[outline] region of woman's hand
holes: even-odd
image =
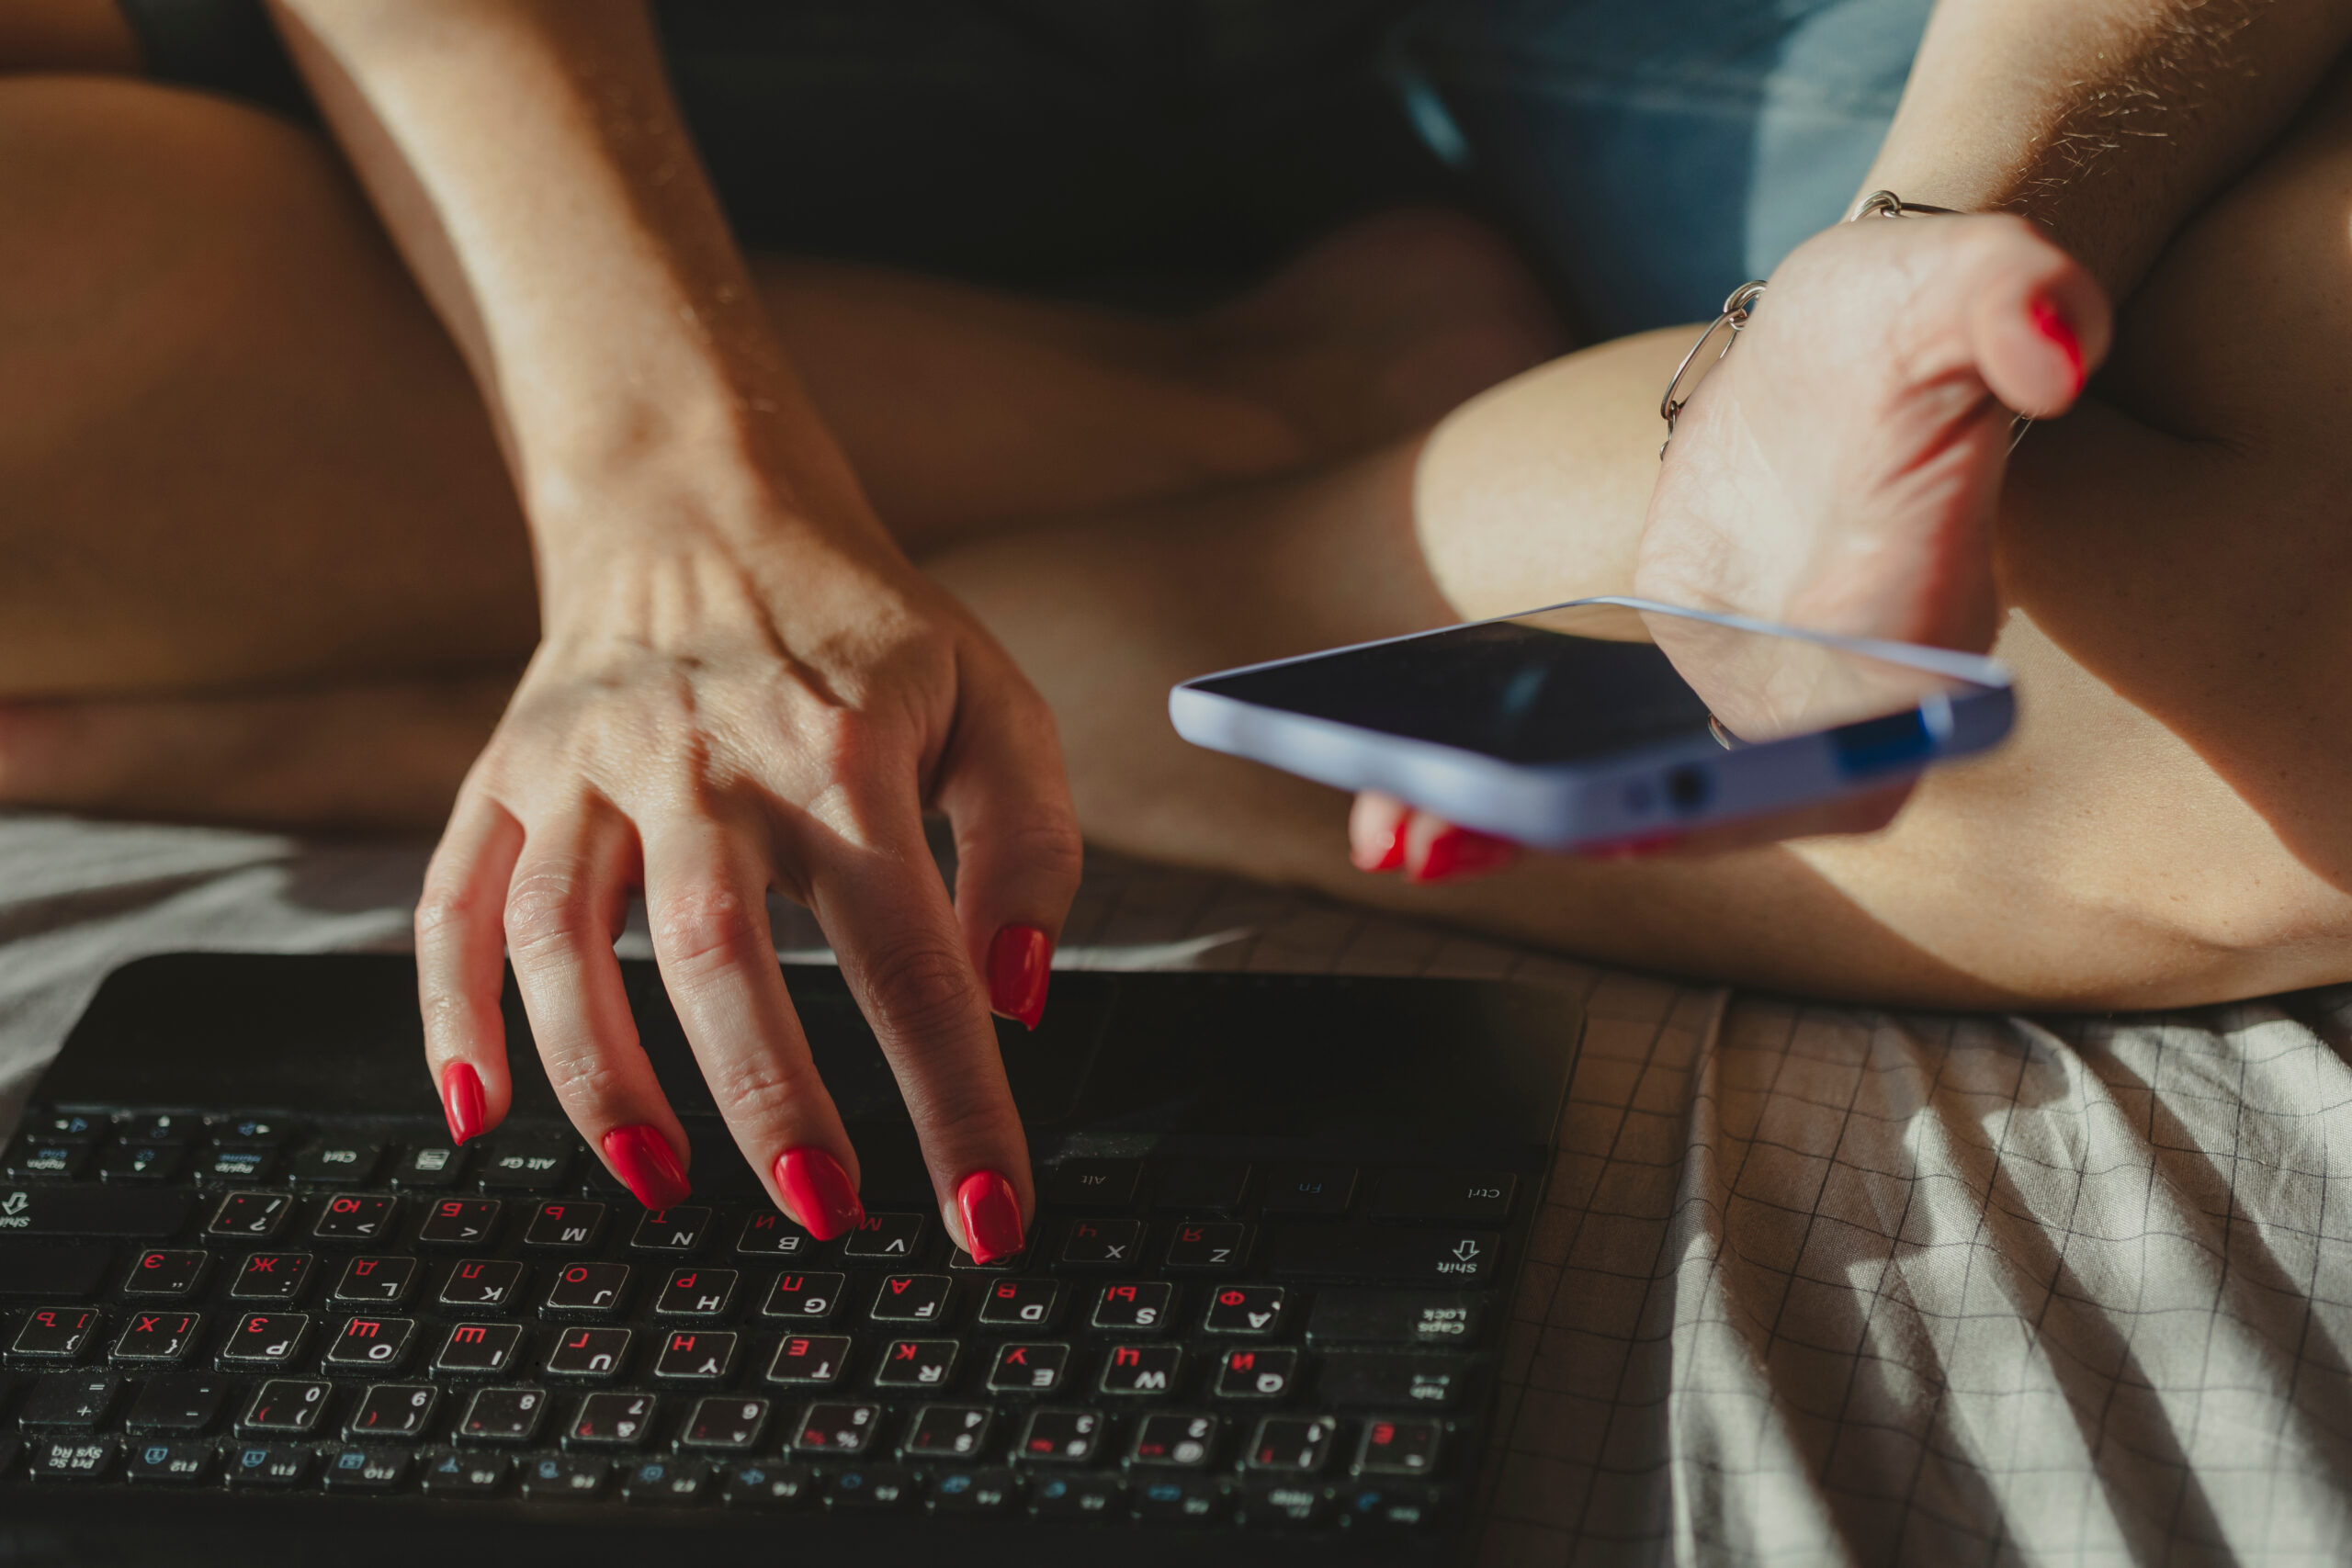
[[[687,1142],[639,1045],[612,946],[632,893],[643,889],[660,972],[736,1143],[782,1209],[822,1239],[859,1221],[856,1155],[820,1079],[775,963],[764,897],[772,887],[809,907],[828,933],[906,1096],[951,1233],[983,1259],[1018,1250],[1031,1195],[1023,1134],[996,1048],[990,1008],[1033,1025],[1045,997],[1045,965],[1079,877],[1080,845],[1048,711],[1007,658],[962,610],[883,545],[811,526],[769,508],[747,526],[674,485],[599,495],[607,521],[567,529],[571,549],[543,566],[546,636],[491,744],[470,773],[429,874],[417,923],[428,1057],[461,1136],[499,1122],[511,1097],[498,998],[507,952],[549,1077],[572,1121],[642,1201],[658,1209],[686,1196]],[[934,803],[953,818],[961,856],[954,908],[925,842],[920,814]]]

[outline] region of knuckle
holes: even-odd
[[[651,914],[651,932],[657,953],[687,977],[755,963],[765,964],[774,955],[765,930],[764,901],[756,904],[740,889],[717,886],[703,886],[664,894]]]
[[[770,1129],[797,1121],[808,1101],[823,1092],[812,1068],[773,1052],[757,1052],[743,1055],[715,1069],[706,1069],[706,1081],[721,1111],[732,1121]]]
[[[869,1016],[884,1035],[921,1051],[955,1039],[976,1014],[977,981],[960,944],[944,942],[930,932],[900,934],[866,949],[860,956],[868,995]]]
[[[551,1087],[562,1104],[584,1110],[597,1109],[616,1102],[624,1087],[622,1076],[610,1064],[605,1052],[592,1042],[542,1043],[540,1055]]]
[[[549,866],[532,870],[519,876],[508,892],[503,918],[508,943],[519,961],[536,958],[571,945],[594,931],[597,926],[591,886],[576,868]]]

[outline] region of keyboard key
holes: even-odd
[[[943,1323],[949,1319],[954,1282],[949,1276],[927,1274],[904,1274],[887,1277],[878,1289],[869,1314],[873,1321],[885,1324]]]
[[[1232,1222],[1180,1223],[1173,1231],[1162,1263],[1169,1270],[1204,1271],[1227,1271],[1238,1269],[1247,1261],[1250,1234],[1249,1226]]]
[[[250,1433],[307,1436],[316,1429],[328,1404],[332,1386],[324,1382],[272,1379],[262,1383],[238,1422],[241,1430]]]
[[[441,1372],[493,1375],[503,1372],[514,1362],[525,1332],[519,1325],[466,1323],[454,1325],[434,1362],[434,1370]]]
[[[154,1378],[145,1384],[125,1420],[125,1430],[138,1436],[193,1436],[208,1431],[218,1419],[232,1388],[229,1379],[205,1373],[184,1372]]]
[[[1374,1223],[1431,1223],[1499,1226],[1509,1216],[1518,1179],[1511,1172],[1406,1168],[1389,1171],[1376,1181],[1366,1213]]]
[[[894,1512],[911,1510],[919,1501],[919,1489],[912,1474],[895,1463],[876,1463],[827,1472],[818,1476],[818,1489],[824,1502],[836,1511]]]
[[[548,1397],[545,1392],[532,1387],[482,1389],[475,1393],[458,1426],[458,1436],[463,1440],[520,1445],[533,1440],[544,1418]]]
[[[1473,1345],[1480,1338],[1486,1309],[1478,1298],[1465,1294],[1334,1288],[1318,1292],[1306,1330],[1307,1344],[1319,1348],[1335,1345],[1391,1344],[1402,1346]]]
[[[877,1387],[896,1389],[942,1389],[950,1382],[956,1358],[958,1343],[948,1339],[902,1339],[890,1342],[875,1371],[874,1382]]]
[[[908,1263],[913,1259],[925,1234],[929,1219],[920,1213],[869,1213],[864,1222],[842,1240],[842,1258],[860,1261]]]
[[[1035,1517],[1051,1518],[1114,1518],[1125,1512],[1125,1482],[1114,1476],[1057,1475],[1036,1483],[1030,1491],[1030,1511]]]
[[[414,1319],[393,1316],[352,1316],[332,1337],[322,1360],[326,1370],[337,1371],[373,1371],[380,1373],[393,1371],[405,1361],[415,1337],[417,1325]]]
[[[96,1168],[102,1179],[108,1181],[165,1181],[176,1176],[187,1162],[189,1149],[184,1144],[116,1144],[103,1150]]]
[[[717,1321],[729,1314],[740,1279],[737,1270],[691,1268],[674,1270],[668,1279],[654,1306],[656,1315]]]
[[[289,1366],[298,1355],[311,1321],[307,1313],[243,1314],[236,1319],[220,1354],[222,1364],[243,1368],[276,1369]]]
[[[766,1424],[772,1407],[764,1397],[709,1396],[697,1401],[678,1440],[683,1448],[715,1451],[746,1451],[755,1447]]]
[[[1165,1395],[1173,1389],[1181,1363],[1182,1350],[1170,1345],[1114,1345],[1108,1350],[1097,1386],[1104,1395],[1149,1396]]]
[[[1283,1287],[1259,1285],[1229,1285],[1217,1289],[1212,1295],[1201,1326],[1206,1333],[1229,1336],[1272,1336],[1280,1330],[1287,1298]]]
[[[127,1142],[187,1145],[202,1134],[201,1118],[179,1112],[133,1114],[120,1122],[120,1136]]]
[[[574,1248],[593,1246],[602,1230],[607,1210],[605,1203],[568,1200],[563,1201],[541,1203],[525,1235],[524,1245],[537,1247]]]
[[[404,1257],[362,1257],[350,1259],[329,1299],[336,1306],[383,1307],[401,1305],[409,1296],[420,1274],[419,1259]]]
[[[622,1305],[630,1275],[628,1266],[616,1263],[581,1263],[565,1266],[558,1273],[545,1303],[545,1310],[552,1314],[605,1315],[617,1312]]]
[[[378,1240],[389,1232],[396,1214],[398,1199],[386,1195],[339,1195],[329,1199],[313,1226],[312,1235],[322,1240],[365,1242]]]
[[[1114,1284],[1103,1287],[1091,1314],[1090,1324],[1094,1329],[1114,1332],[1160,1332],[1168,1323],[1175,1287],[1164,1282]]]
[[[437,1498],[480,1499],[496,1496],[504,1489],[513,1465],[509,1456],[495,1451],[452,1452],[431,1459],[424,1469],[423,1485],[426,1495]]]
[[[1138,1425],[1127,1457],[1133,1465],[1154,1468],[1203,1469],[1213,1463],[1220,1422],[1214,1415],[1154,1414],[1145,1416]]]
[[[27,1451],[28,1471],[35,1481],[102,1481],[113,1472],[119,1452],[119,1444],[112,1438],[46,1438],[29,1443]]]
[[[215,1143],[266,1148],[279,1147],[291,1137],[291,1129],[285,1123],[274,1118],[245,1116],[230,1118],[213,1122],[209,1130]]]
[[[809,1233],[781,1214],[768,1209],[745,1215],[735,1232],[734,1251],[741,1256],[789,1260],[803,1260],[813,1255],[818,1246]]]
[[[1337,1436],[1337,1423],[1329,1417],[1266,1416],[1259,1422],[1255,1434],[1242,1454],[1243,1464],[1248,1470],[1307,1474],[1319,1473],[1327,1464]]]
[[[446,1245],[487,1245],[495,1229],[503,1205],[496,1199],[443,1199],[435,1201],[417,1237],[421,1243]]]
[[[131,1312],[112,1350],[110,1359],[119,1363],[168,1366],[181,1361],[191,1348],[202,1321],[199,1314],[170,1311]]]
[[[381,1161],[385,1146],[379,1141],[352,1137],[328,1137],[300,1149],[289,1161],[288,1173],[296,1182],[317,1185],[353,1186],[369,1182]]]
[[[1335,1405],[1359,1408],[1450,1409],[1461,1402],[1470,1383],[1474,1363],[1469,1359],[1442,1355],[1385,1353],[1368,1351],[1334,1351],[1326,1356],[1318,1387],[1322,1400]]]
[[[548,1375],[571,1379],[608,1380],[618,1376],[625,1365],[634,1332],[627,1328],[568,1328],[559,1333],[548,1357],[545,1369]]]
[[[229,1293],[232,1300],[291,1303],[299,1301],[310,1279],[313,1259],[310,1254],[251,1254],[240,1267]]]
[[[642,1506],[683,1506],[699,1502],[712,1484],[712,1469],[706,1461],[664,1458],[636,1461],[622,1471],[622,1496],[627,1503]]]
[[[978,1455],[984,1446],[991,1421],[991,1414],[987,1408],[965,1405],[932,1404],[921,1407],[900,1446],[901,1456],[910,1459],[945,1458],[966,1459]]]
[[[125,1384],[119,1376],[84,1374],[44,1379],[36,1382],[18,1413],[17,1427],[28,1434],[74,1433],[90,1431],[105,1424],[120,1398]]]
[[[882,1423],[882,1406],[869,1404],[820,1403],[808,1406],[793,1435],[791,1446],[797,1451],[849,1456],[862,1454],[874,1443]]]
[[[442,1306],[474,1311],[502,1312],[510,1309],[519,1298],[526,1275],[524,1264],[503,1260],[463,1259],[452,1266],[440,1292],[439,1302]]]
[[[833,1272],[800,1272],[788,1270],[781,1273],[762,1308],[762,1316],[805,1323],[827,1321],[836,1314],[846,1287],[845,1276]]]
[[[1141,1161],[1112,1159],[1069,1159],[1048,1170],[1040,1195],[1046,1203],[1059,1209],[1076,1211],[1122,1211],[1131,1203],[1142,1172]]]
[[[164,1240],[180,1235],[197,1201],[194,1194],[167,1186],[77,1184],[40,1186],[0,1190],[0,1214],[8,1217],[10,1236],[121,1237]]]
[[[288,1194],[241,1190],[224,1196],[206,1228],[209,1235],[250,1240],[266,1239],[275,1235],[291,1211],[292,1200]]]
[[[657,1409],[655,1396],[639,1393],[594,1393],[584,1398],[564,1437],[566,1446],[626,1448],[641,1445],[650,1434]]]
[[[368,1494],[381,1494],[395,1491],[404,1483],[412,1463],[411,1456],[400,1450],[377,1448],[347,1448],[328,1452],[323,1461],[322,1479],[329,1491]]]
[[[207,1151],[197,1163],[196,1175],[201,1180],[250,1183],[268,1179],[277,1160],[277,1151],[265,1147],[217,1146]]]
[[[1094,1460],[1103,1429],[1103,1417],[1091,1411],[1046,1408],[1031,1412],[1015,1450],[1016,1457],[1027,1462],[1083,1465]]]
[[[75,1361],[84,1354],[102,1319],[94,1308],[43,1308],[28,1313],[10,1346],[10,1356],[25,1361],[63,1365]]]
[[[1142,1522],[1193,1526],[1224,1524],[1229,1520],[1232,1507],[1225,1483],[1205,1475],[1156,1473],[1130,1484],[1130,1500],[1136,1517]]]
[[[639,1250],[687,1254],[696,1251],[707,1237],[712,1224],[712,1211],[703,1207],[684,1206],[647,1213],[640,1218],[630,1245]]]
[[[662,1342],[651,1373],[658,1379],[691,1382],[721,1382],[731,1373],[741,1337],[730,1331],[694,1330],[670,1333]]]
[[[1142,1222],[1131,1220],[1097,1220],[1074,1222],[1068,1229],[1058,1257],[1062,1266],[1134,1268],[1140,1258],[1143,1232]]]
[[[1057,1343],[1016,1343],[1001,1346],[989,1373],[987,1386],[991,1393],[1050,1393],[1059,1389],[1066,1375],[1070,1357],[1070,1346]]]
[[[1357,1179],[1356,1168],[1343,1165],[1282,1165],[1269,1168],[1260,1207],[1270,1216],[1330,1217],[1344,1214],[1351,1207]]]
[[[505,1139],[480,1159],[479,1181],[484,1190],[552,1191],[565,1187],[571,1168],[574,1150],[567,1144]]]
[[[58,1112],[27,1121],[28,1128],[47,1136],[90,1140],[95,1140],[107,1134],[111,1126],[111,1121],[104,1116],[75,1112]]]
[[[839,1382],[852,1351],[852,1340],[846,1336],[787,1336],[780,1344],[765,1375],[770,1382],[786,1385],[829,1386]]]
[[[15,1299],[51,1302],[85,1298],[96,1293],[103,1280],[114,1272],[116,1254],[109,1246],[27,1240],[0,1235],[0,1300]]]
[[[762,1461],[738,1464],[729,1467],[722,1475],[723,1499],[729,1507],[771,1510],[783,1510],[801,1506],[814,1498],[814,1475],[801,1466]]]
[[[1030,1329],[1051,1329],[1057,1318],[1064,1290],[1059,1281],[1035,1279],[1012,1279],[990,1281],[985,1286],[977,1321],[983,1326]]]
[[[96,1145],[85,1140],[43,1139],[28,1137],[18,1140],[2,1170],[8,1176],[78,1179],[87,1173],[96,1157]]]
[[[210,1264],[209,1255],[198,1250],[147,1250],[138,1255],[123,1285],[124,1295],[143,1298],[179,1299],[194,1293]]]
[[[548,1455],[526,1461],[522,1467],[521,1491],[525,1497],[536,1501],[587,1501],[598,1496],[606,1483],[610,1470],[609,1461],[598,1458]]]
[[[428,1384],[379,1384],[367,1388],[345,1428],[346,1438],[415,1439],[423,1435],[437,1398],[437,1391]]]
[[[1315,1483],[1261,1476],[1244,1484],[1239,1518],[1246,1527],[1284,1529],[1309,1529],[1330,1523],[1332,1516],[1329,1489]]]
[[[1019,1483],[1012,1472],[1002,1468],[956,1468],[933,1471],[930,1495],[933,1515],[949,1517],[998,1516],[1008,1512],[1018,1503]]]
[[[284,1444],[252,1444],[231,1449],[226,1455],[226,1477],[232,1489],[283,1489],[300,1486],[307,1478],[312,1456],[308,1449]]]
[[[1234,1349],[1226,1353],[1219,1363],[1213,1392],[1220,1399],[1276,1400],[1290,1394],[1298,1377],[1298,1353],[1292,1348]]]
[[[462,1179],[467,1165],[467,1151],[446,1145],[431,1145],[411,1149],[394,1162],[390,1181],[393,1186],[407,1190],[436,1190],[453,1188]]]
[[[1442,1427],[1437,1421],[1377,1419],[1367,1423],[1351,1467],[1359,1475],[1421,1475],[1435,1472],[1442,1440]]]
[[[1272,1269],[1277,1275],[1306,1280],[1436,1286],[1477,1289],[1491,1284],[1502,1240],[1498,1233],[1485,1231],[1290,1226],[1276,1233],[1272,1246]]]
[[[212,1442],[201,1440],[165,1440],[129,1444],[124,1456],[124,1478],[134,1483],[194,1485],[209,1480],[215,1450]]]

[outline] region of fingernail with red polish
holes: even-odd
[[[788,1214],[818,1241],[830,1241],[857,1227],[865,1218],[862,1204],[842,1167],[829,1154],[816,1146],[787,1149],[775,1162],[772,1172]]]
[[[991,942],[987,970],[992,1010],[1019,1021],[1034,1031],[1042,1014],[1049,984],[1052,942],[1040,927],[1012,924],[1001,930]]]
[[[639,1124],[615,1129],[602,1139],[603,1152],[619,1178],[646,1208],[658,1211],[681,1203],[692,1192],[683,1168],[667,1140],[653,1126]]]
[[[2072,396],[2080,392],[2086,379],[2082,350],[2077,335],[2052,300],[2038,297],[2029,306],[2030,317],[2037,331],[2061,349],[2066,357],[2073,378]]]
[[[974,1262],[985,1264],[1019,1254],[1024,1243],[1019,1200],[1011,1183],[1002,1176],[988,1170],[969,1175],[957,1188],[956,1201]]]
[[[1360,859],[1356,863],[1359,869],[1368,873],[1385,873],[1398,869],[1405,864],[1408,829],[1411,820],[1410,814],[1400,815],[1386,846],[1374,861],[1368,863]]]
[[[1448,826],[1430,841],[1419,869],[1409,877],[1419,884],[1469,877],[1493,870],[1510,862],[1517,853],[1516,844],[1464,828]]]
[[[462,1145],[486,1131],[486,1113],[484,1095],[477,1071],[469,1064],[455,1063],[447,1069],[442,1079],[442,1098],[453,1143]]]

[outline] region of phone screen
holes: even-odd
[[[1198,689],[1252,704],[1528,764],[1575,762],[1703,735],[1726,748],[1914,710],[1934,698],[1982,689],[1974,682],[1809,640],[1620,604],[1579,604],[1214,677],[1195,682]]]

